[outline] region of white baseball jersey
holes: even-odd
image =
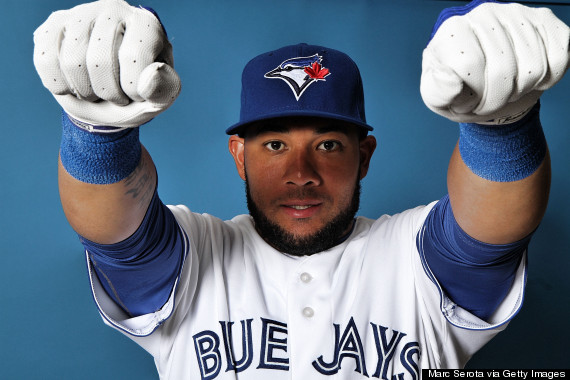
[[[222,221],[209,215],[195,214],[183,206],[170,207],[187,238],[185,264],[169,300],[157,313],[129,318],[108,297],[90,266],[90,276],[95,299],[105,322],[129,336],[153,356],[161,379],[362,379],[366,377],[403,380],[421,378],[421,368],[462,368],[470,356],[501,330],[521,306],[525,277],[525,258],[521,261],[513,286],[489,322],[484,322],[453,303],[443,293],[431,274],[416,245],[416,239],[434,203],[391,216],[383,216],[376,220],[359,217],[352,233],[346,241],[324,252],[305,257],[292,257],[276,251],[258,235],[249,216],[241,214],[230,221]]]

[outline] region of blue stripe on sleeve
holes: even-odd
[[[166,303],[169,298],[182,266],[184,255],[184,239],[183,234],[171,211],[162,203],[156,190],[143,221],[135,233],[124,241],[115,244],[105,245],[95,243],[80,236],[81,241],[88,253],[99,280],[110,297],[126,312],[133,317],[150,313],[157,311]]]
[[[435,24],[432,29],[430,37],[430,41],[436,33],[440,26],[448,19],[454,16],[460,16],[464,15],[468,13],[475,8],[482,4],[487,3],[499,3],[495,0],[474,0],[469,3],[463,6],[458,6],[454,7],[446,8],[441,12]]]
[[[514,243],[501,245],[487,244],[474,239],[465,233],[457,223],[452,211],[448,194],[433,207],[424,224],[425,231],[422,242],[423,254],[432,272],[435,276],[443,290],[450,299],[464,309],[484,320],[488,320],[506,296],[514,280],[516,272],[522,257],[530,242],[531,236]]]

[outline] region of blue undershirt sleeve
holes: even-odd
[[[116,244],[104,245],[95,243],[80,236],[80,240],[84,246],[92,263],[99,280],[107,293],[127,314],[133,317],[154,312],[160,309],[168,300],[181,269],[184,257],[185,243],[184,234],[175,219],[173,213],[160,201],[156,190],[143,221],[135,233],[125,240]]]
[[[483,320],[488,320],[506,296],[513,283],[517,269],[531,239],[531,235],[515,243],[500,245],[487,244],[474,239],[465,233],[457,223],[452,211],[448,194],[433,207],[424,224],[423,242],[418,242],[418,248],[423,250],[423,255],[429,267],[447,296],[458,305]]]

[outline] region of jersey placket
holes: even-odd
[[[333,322],[332,317],[334,313],[331,294],[333,275],[333,271],[338,253],[329,252],[325,255],[317,255],[309,257],[302,261],[297,268],[291,275],[288,285],[288,330],[290,366],[292,378],[314,378],[317,373],[312,363],[320,356],[327,356],[334,349],[335,339]]]

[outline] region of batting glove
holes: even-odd
[[[511,123],[523,117],[537,101],[543,92],[558,82],[563,76],[569,65],[570,57],[569,51],[570,29],[547,8],[532,8],[513,3],[503,4],[493,1],[476,0],[466,6],[446,9],[441,13],[432,33],[432,38],[423,53],[422,71],[420,91],[425,104],[433,111],[453,121],[464,123],[495,124]]]
[[[54,12],[34,33],[34,64],[44,86],[51,92],[67,114],[80,126],[97,130],[96,126],[109,126],[122,128],[135,127],[147,122],[166,109],[174,102],[181,89],[180,79],[173,68],[172,48],[160,21],[152,12],[143,8],[132,7],[122,0],[101,0],[91,3],[80,5],[68,10]]]

